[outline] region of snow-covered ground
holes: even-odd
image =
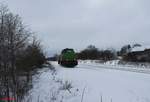
[[[140,63],[128,64],[130,63],[122,64],[118,64],[120,63],[119,60],[114,60],[103,62],[101,63],[100,61],[96,60],[90,61],[92,60],[83,60],[85,61],[80,61],[80,64],[84,64],[86,66],[91,66],[90,69],[92,66],[93,70],[95,68],[99,68],[112,69],[126,71],[136,72],[141,73],[145,73],[150,74],[150,64],[148,63]]]
[[[150,102],[150,74],[146,73],[138,73],[138,71],[134,72],[130,71],[131,70],[126,71],[122,70],[123,68],[117,68],[117,65],[114,69],[112,66],[98,64],[89,62],[87,63],[80,62],[78,66],[75,68],[66,68],[62,67],[55,62],[51,62],[52,64],[56,69],[56,71],[54,72],[48,69],[44,69],[40,71],[37,75],[33,77],[33,89],[29,91],[29,95],[26,96],[26,102],[29,98],[33,102],[85,102]],[[64,86],[68,86],[67,88]]]

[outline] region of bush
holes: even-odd
[[[18,60],[16,62],[17,69],[27,71],[33,70],[34,68],[43,67],[41,66],[45,63],[46,59],[42,51],[39,43],[32,42],[34,43],[32,44],[27,46],[21,53],[18,57]]]

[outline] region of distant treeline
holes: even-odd
[[[105,60],[103,61],[112,60],[119,59],[121,60],[133,62],[150,62],[150,49],[146,49],[142,51],[132,51],[133,48],[137,47],[141,47],[141,45],[139,44],[133,44],[135,45],[130,46],[132,45],[126,45],[122,47],[119,51],[117,51],[112,48],[113,49],[100,50],[94,46],[93,45],[89,45],[86,49],[83,50],[78,53],[77,52],[78,59],[87,60],[87,59],[94,60]]]
[[[77,52],[78,59],[87,60],[87,59],[94,60],[105,60],[103,61],[112,60],[119,59],[121,60],[133,62],[150,62],[150,49],[146,49],[142,51],[132,51],[133,48],[137,47],[141,47],[141,45],[140,44],[136,44],[132,45],[132,46],[128,44],[129,45],[125,45],[118,51],[117,51],[112,48],[113,49],[100,50],[94,46],[93,45],[89,45],[87,48],[83,50],[78,53]]]
[[[85,60],[89,59],[94,60],[106,60],[104,61],[108,60],[112,60],[117,58],[117,55],[115,54],[117,54],[115,50],[114,49],[100,50],[93,45],[89,45],[86,49],[83,50],[78,53],[77,54],[77,58],[80,59]]]

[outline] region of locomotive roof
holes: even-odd
[[[67,52],[68,51],[73,51],[74,53],[74,50],[70,48],[65,48],[67,49],[63,49],[62,52],[63,53]]]

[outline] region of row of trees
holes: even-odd
[[[113,48],[104,50],[100,50],[93,45],[90,45],[86,48],[78,53],[77,54],[79,59],[95,59],[106,60],[110,60],[115,59],[119,56],[123,56],[122,57],[127,54],[133,51],[131,50],[136,47],[141,47],[141,45],[139,44],[135,44],[131,46],[129,43],[128,45],[124,45],[119,51],[114,50]]]
[[[99,50],[99,49],[92,45],[89,45],[87,48],[78,53],[77,52],[78,59],[80,59],[84,60],[89,59],[96,60],[94,59],[102,60],[106,60],[104,61],[108,60],[112,60],[117,58],[116,53],[116,51],[112,49],[103,50]]]
[[[17,99],[16,102],[20,102],[19,97],[25,88],[20,88],[24,86],[20,85],[19,78],[17,73],[31,73],[29,72],[33,70],[33,68],[40,67],[45,61],[45,57],[42,50],[39,42],[32,36],[33,34],[30,30],[26,28],[21,19],[19,16],[20,15],[16,15],[9,11],[8,7],[6,5],[0,4],[0,98],[3,97],[13,97]]]
[[[104,60],[104,61],[117,59],[118,58],[123,58],[121,59],[125,61],[140,62],[150,62],[150,49],[146,49],[142,51],[132,51],[133,49],[137,47],[141,47],[141,45],[140,44],[136,44],[132,45],[128,44],[129,45],[125,45],[118,51],[117,51],[113,49],[100,50],[94,46],[92,45],[90,45],[86,48],[78,53],[77,54],[78,59],[87,60],[87,59],[94,60]]]

